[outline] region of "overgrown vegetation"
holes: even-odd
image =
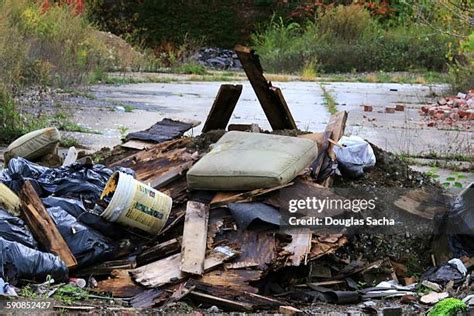
[[[73,7],[66,5],[51,5],[47,8],[39,5],[40,2],[24,0],[0,0],[0,142],[7,142],[31,130],[43,127],[47,124],[59,123],[59,128],[71,130],[82,131],[79,126],[75,126],[68,120],[55,117],[33,116],[23,111],[22,99],[17,97],[24,89],[40,89],[45,86],[66,87],[89,82],[93,74],[119,69],[128,70],[138,69],[148,62],[146,56],[135,51],[121,39],[98,31],[83,16],[78,14]]]
[[[255,34],[252,39],[256,49],[262,58],[262,62],[268,70],[278,72],[291,72],[296,73],[303,69],[309,59],[318,61],[318,67],[325,72],[395,71],[404,71],[416,69],[427,69],[440,71],[446,68],[446,58],[451,38],[445,34],[434,32],[427,26],[414,23],[390,27],[386,27],[372,17],[364,7],[357,5],[345,6],[341,5],[327,10],[319,10],[314,18],[302,23],[292,22],[288,23],[281,18],[273,20],[269,26],[263,31]]]

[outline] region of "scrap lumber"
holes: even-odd
[[[301,262],[305,262],[303,263],[306,264],[311,250],[312,232],[309,228],[293,228],[282,231],[286,234],[291,235],[292,239],[291,243],[290,243],[284,247],[284,251],[288,251],[292,254],[288,259],[285,264],[287,266],[300,266]]]
[[[194,290],[189,294],[195,299],[206,302],[209,304],[218,306],[228,311],[233,311],[250,312],[255,308],[251,304],[239,302],[238,301],[226,299],[215,296],[208,294],[202,293]]]
[[[231,286],[212,285],[202,282],[202,280],[190,279],[186,284],[186,286],[193,286],[197,292],[206,294],[223,299],[241,303],[251,305],[252,309],[261,308],[275,308],[283,304],[281,301],[254,293],[254,291],[250,292],[243,290],[239,287],[235,288]],[[244,269],[239,271],[245,271]]]
[[[248,202],[252,201],[257,197],[273,192],[277,191],[284,188],[292,186],[293,182],[289,183],[270,188],[264,189],[256,189],[251,191],[239,193],[231,192],[218,192],[210,202],[210,207],[213,208],[224,206],[230,203],[239,202]]]
[[[187,277],[180,269],[181,253],[176,254],[160,260],[138,268],[131,271],[131,275],[136,282],[146,287],[159,287],[167,284],[176,283]],[[236,256],[238,252],[227,246],[218,246],[211,251],[206,257],[204,263],[204,272],[209,271],[224,263],[226,261]]]
[[[188,201],[187,206],[183,231],[181,257],[181,271],[192,274],[202,275],[204,271],[204,263],[207,245],[207,233],[209,210],[209,206],[202,203],[192,201]]]
[[[188,138],[180,138],[180,139],[163,142],[152,147],[148,150],[141,151],[111,164],[110,167],[118,166],[131,168],[135,171],[137,180],[144,182],[157,189],[183,176],[184,172],[190,168],[195,160],[200,157],[196,154],[192,154],[187,151],[186,146],[190,141]]]
[[[411,190],[404,195],[398,198],[394,203],[395,206],[404,211],[414,215],[425,219],[432,220],[436,214],[444,212],[448,210],[448,206],[447,201],[449,201],[449,197],[430,192],[426,192],[426,191],[422,189],[416,190]]]
[[[335,114],[331,115],[330,119],[325,131],[330,133],[330,138],[334,141],[329,143],[327,151],[328,156],[333,160],[335,160],[336,156],[333,150],[335,141],[336,144],[344,134],[347,119],[348,115],[346,111],[342,111]],[[333,182],[333,177],[331,176],[323,181],[322,185],[326,187],[330,187]]]
[[[271,83],[267,81],[263,74],[263,70],[258,57],[253,50],[237,44],[235,51],[241,62],[245,72],[253,88],[271,126],[273,130],[290,129],[297,129],[296,124],[279,88],[273,87]]]
[[[138,150],[146,150],[154,146],[156,144],[151,142],[138,140],[130,140],[120,145],[121,147],[129,149]]]
[[[341,234],[332,234],[325,236],[313,236],[311,249],[310,254],[310,260],[315,260],[325,255],[333,253],[338,249],[348,243],[347,237]]]
[[[311,172],[311,176],[315,179],[317,179],[322,165],[327,154],[328,149],[330,144],[329,140],[331,135],[331,131],[325,131],[323,135],[323,140],[322,142],[320,152],[319,150],[318,155],[316,158],[312,163],[310,167]]]
[[[178,237],[155,245],[145,250],[137,256],[136,260],[139,265],[144,265],[157,260],[179,252],[181,248],[182,237]]]
[[[266,270],[277,256],[277,247],[275,237],[272,233],[266,232],[260,232],[245,230],[247,231],[230,231],[225,234],[225,237],[229,242],[239,244],[241,248],[239,257],[232,262],[225,264],[226,269],[237,269],[255,267],[262,270]]]
[[[150,289],[142,292],[134,296],[130,299],[130,305],[134,308],[149,308],[154,306],[157,302],[157,299],[159,302],[161,297],[166,295],[165,291],[161,289]]]
[[[143,292],[144,290],[143,288],[133,282],[133,281],[129,274],[130,270],[126,269],[118,269],[111,272],[111,278],[105,280],[99,281],[96,288],[94,288],[94,291],[111,293],[115,297],[133,297]]]
[[[77,267],[77,261],[59,231],[54,222],[48,213],[30,181],[25,181],[25,182],[20,193],[21,204],[24,218],[34,236],[43,247],[48,251],[57,255],[65,262],[66,266],[70,269]]]
[[[198,280],[203,284],[213,287],[221,287],[235,290],[235,291],[241,292],[257,293],[258,289],[248,284],[253,281],[258,281],[262,276],[263,272],[259,270],[233,269],[229,270],[215,270],[205,274]]]
[[[228,123],[234,110],[242,91],[242,85],[223,84],[220,88],[202,130],[203,133],[207,132],[211,130],[216,130],[220,129],[225,130]]]
[[[290,306],[280,306],[279,309],[279,313],[283,314],[284,315],[293,315],[299,313],[297,314],[301,314],[304,313],[300,310],[294,307]]]
[[[325,132],[331,132],[331,137],[330,137],[333,141],[337,143],[344,134],[348,114],[346,111],[342,111],[331,115],[329,122],[326,127]],[[334,146],[334,142],[329,145],[328,152],[329,156],[334,159],[336,158],[333,150]]]
[[[80,277],[97,276],[106,275],[110,275],[115,270],[135,269],[136,265],[135,259],[127,258],[125,259],[115,260],[104,262],[95,266],[90,266],[75,272],[73,276]]]

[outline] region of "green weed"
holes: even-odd
[[[203,75],[207,74],[207,72],[204,66],[194,63],[186,63],[172,68],[172,71],[176,73],[187,74],[199,75]]]
[[[60,146],[68,148],[73,146],[76,147],[80,145],[79,141],[76,139],[72,137],[64,136],[62,136],[60,142]]]
[[[428,316],[451,316],[458,315],[458,313],[465,311],[467,311],[468,308],[464,302],[459,299],[455,298],[447,298],[437,303],[433,308],[428,314]]]
[[[325,104],[330,114],[334,114],[338,112],[337,105],[337,104],[334,98],[324,86],[324,85],[321,84],[320,86],[323,92],[323,96]]]

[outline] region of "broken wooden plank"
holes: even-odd
[[[284,249],[285,251],[289,251],[291,254],[285,264],[287,266],[300,266],[301,262],[307,263],[308,256],[311,250],[312,231],[308,228],[292,228],[282,231],[286,234],[291,235],[292,239],[291,243],[285,246]]]
[[[135,308],[150,308],[154,306],[157,302],[157,301],[161,301],[162,297],[169,295],[162,289],[150,289],[142,292],[134,296],[130,299],[130,305]]]
[[[331,234],[326,236],[315,236],[312,241],[312,245],[310,255],[310,260],[314,260],[328,254],[333,253],[338,249],[349,242],[346,236],[339,234]]]
[[[321,149],[318,153],[318,154],[317,158],[313,161],[310,167],[311,171],[311,176],[315,179],[317,179],[322,165],[327,154],[327,153],[329,146],[329,139],[331,135],[331,132],[327,131],[323,133],[323,140],[321,145]]]
[[[129,258],[124,259],[109,261],[93,266],[87,267],[75,272],[73,276],[80,277],[98,276],[105,275],[109,275],[115,270],[134,269],[137,264],[135,259]]]
[[[59,256],[65,263],[70,270],[77,266],[77,261],[59,231],[54,222],[48,213],[30,181],[25,181],[25,182],[20,193],[21,204],[25,220],[34,236],[38,241],[46,250]]]
[[[156,123],[152,126],[146,130],[142,131],[129,133],[126,137],[127,141],[134,140],[138,140],[159,143],[170,140],[175,139],[181,136],[188,130],[200,124],[200,122],[183,122],[166,118]]]
[[[179,253],[149,264],[131,271],[133,279],[140,284],[147,287],[159,287],[168,284],[175,283],[187,277],[180,269],[181,255]],[[226,261],[236,256],[238,252],[231,248],[226,246],[218,246],[211,251],[206,257],[204,263],[204,272],[209,271],[224,263]]]
[[[250,191],[240,193],[230,192],[218,192],[210,202],[210,207],[212,208],[224,206],[229,203],[240,202],[248,202],[252,201],[257,197],[273,192],[274,192],[287,187],[291,187],[293,185],[293,181],[289,183],[280,185],[272,188],[262,189],[257,189]]]
[[[404,195],[398,198],[394,203],[395,206],[404,211],[419,217],[430,220],[433,220],[436,214],[444,212],[448,210],[448,204],[449,198],[446,196],[431,192],[427,192],[421,189],[416,190],[410,190]]]
[[[223,84],[220,88],[202,130],[203,133],[207,132],[211,130],[216,130],[220,129],[225,130],[228,123],[234,110],[242,91],[242,85]]]
[[[155,245],[145,250],[140,254],[138,255],[136,260],[139,265],[144,265],[149,263],[179,252],[181,248],[182,237],[178,237]]]
[[[273,87],[270,82],[265,79],[259,59],[255,52],[247,47],[236,45],[235,51],[241,62],[245,72],[253,88],[271,126],[273,130],[290,129],[297,129],[296,124],[286,103],[280,90],[280,89]]]
[[[199,155],[187,151],[186,145],[191,141],[187,138],[180,138],[180,139],[168,141],[155,145],[147,150],[141,151],[111,164],[110,167],[118,166],[130,168],[134,170],[136,175],[136,179],[146,183],[155,188],[160,188],[181,177],[187,169],[189,169],[193,162],[199,159]]]
[[[181,256],[181,271],[193,274],[202,275],[204,268],[204,263],[206,251],[207,239],[207,233],[209,210],[209,206],[202,203],[192,201],[188,201],[186,211],[183,232]]]
[[[121,147],[129,149],[140,150],[146,150],[154,146],[156,144],[154,143],[145,141],[135,140],[130,140],[120,145]]]
[[[335,114],[331,115],[329,122],[326,127],[325,132],[330,132],[331,134],[330,138],[337,143],[343,135],[345,130],[346,123],[348,115],[346,111],[342,111]],[[335,144],[331,143],[328,149],[328,154],[334,159],[336,158],[333,149]]]
[[[203,284],[213,287],[220,287],[229,288],[241,292],[257,293],[258,289],[254,287],[249,284],[251,282],[260,280],[263,274],[263,272],[259,270],[232,269],[230,270],[215,270],[205,274],[198,280]]]
[[[303,311],[291,306],[280,306],[279,309],[279,313],[283,314],[284,315],[290,315],[299,314],[303,314]]]
[[[192,286],[194,287],[196,291],[224,299],[238,302],[251,305],[254,309],[259,308],[263,309],[274,308],[278,306],[283,304],[281,301],[254,293],[256,291],[249,292],[244,290],[240,287],[235,287],[216,284],[209,284],[202,282],[202,279],[197,280],[195,279],[190,279],[186,284],[187,287]],[[234,270],[237,271],[247,271],[245,270]],[[231,283],[231,280],[228,281]]]
[[[120,269],[116,270],[113,270],[111,274],[111,278],[105,280],[99,281],[96,288],[94,288],[94,291],[111,293],[115,297],[132,297],[141,293],[145,290],[138,285],[134,283],[132,279],[129,274],[130,270],[126,269]]]
[[[241,248],[239,257],[232,262],[225,264],[225,267],[229,269],[237,269],[253,267],[258,267],[259,269],[266,270],[277,256],[277,247],[274,235],[267,232],[260,232],[250,231],[230,231],[225,234],[225,239],[229,240],[229,242],[239,244]]]
[[[330,139],[337,143],[343,135],[345,130],[346,123],[348,115],[346,111],[342,111],[335,114],[331,115],[328,125],[326,127],[325,131],[330,133]],[[335,145],[333,142],[330,142],[327,151],[328,156],[333,160],[335,160],[336,156],[333,149]],[[322,182],[322,185],[329,188],[332,184],[334,179],[332,175]]]
[[[234,311],[249,312],[253,310],[253,306],[250,304],[222,298],[208,294],[203,293],[193,290],[189,295],[193,297],[193,298],[197,300],[206,302],[212,305],[218,306],[228,311]]]

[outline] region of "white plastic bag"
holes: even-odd
[[[335,152],[341,173],[345,176],[356,178],[363,175],[364,168],[373,167],[377,161],[371,145],[363,139],[357,136],[348,136],[350,137],[343,136],[338,143],[343,146],[342,148],[337,146],[333,147]]]

